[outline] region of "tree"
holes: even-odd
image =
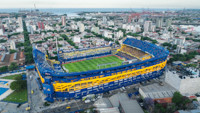
[[[1,39],[0,38],[0,43],[4,43],[8,40]]]
[[[11,49],[10,50],[10,54],[16,53],[18,51]]]
[[[173,95],[172,102],[175,103],[176,106],[179,106],[182,102],[182,100],[183,96],[179,93],[181,92],[175,92]]]
[[[17,69],[18,67],[17,63],[12,62],[8,68],[10,72],[11,71]]]
[[[10,88],[13,90],[20,91],[27,88],[27,84],[26,80],[22,80],[22,75],[20,76],[15,77],[15,81],[11,83]]]
[[[8,67],[6,66],[2,66],[4,67],[0,67],[0,72],[4,72],[8,71]]]
[[[150,110],[151,112],[154,107],[154,100],[151,98],[144,98],[144,106],[145,108]]]
[[[23,20],[23,25],[24,33],[23,31],[24,35],[24,41],[25,39],[24,46],[24,50],[25,60],[25,64],[30,64],[34,62],[32,52],[32,46],[30,46],[31,44],[29,38],[29,33],[27,31],[26,24]]]

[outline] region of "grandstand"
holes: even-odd
[[[59,53],[59,61],[66,63],[66,62],[79,60],[85,58],[89,58],[99,56],[103,56],[111,53],[111,47],[103,47],[99,48],[95,48],[87,49],[82,49],[74,51],[62,51],[62,49]]]
[[[163,74],[166,63],[166,60],[169,53],[168,51],[161,47],[159,47],[150,43],[139,40],[132,38],[127,38],[123,43],[120,49],[117,50],[117,52],[111,52],[113,51],[112,47],[105,47],[88,49],[73,51],[68,51],[60,50],[58,56],[59,62],[54,61],[50,61],[46,58],[45,54],[38,50],[34,48],[33,51],[33,55],[36,66],[36,69],[43,85],[43,91],[46,96],[45,100],[52,102],[56,99],[63,99],[80,98],[86,95],[90,94],[94,94],[101,93],[112,90],[122,87],[137,83],[143,81],[159,77]],[[63,71],[63,69],[61,68],[62,64],[64,68],[67,68],[68,72]]]
[[[151,59],[149,58],[153,57],[149,54],[145,52],[140,50],[140,49],[132,47],[129,46],[124,44],[125,45],[122,45],[121,49],[117,50],[119,51],[130,56],[135,57],[141,60]]]

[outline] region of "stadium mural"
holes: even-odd
[[[69,51],[61,50],[58,53],[58,61],[48,59],[45,54],[38,50],[34,48],[33,53],[34,60],[36,65],[36,69],[40,78],[43,87],[43,91],[46,96],[46,100],[52,102],[56,99],[63,99],[80,98],[86,95],[90,94],[94,94],[101,93],[116,89],[122,87],[138,83],[147,80],[159,77],[163,74],[169,52],[163,48],[157,46],[150,43],[139,40],[132,38],[127,38],[123,43],[120,49],[115,50],[111,46],[95,48],[85,49],[73,51]]]

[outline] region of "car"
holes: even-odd
[[[35,91],[31,90],[31,94],[35,93],[33,92]]]
[[[66,109],[69,110],[72,108],[69,106],[67,106]]]
[[[85,103],[90,103],[92,101],[88,100],[85,100]]]
[[[26,111],[29,111],[30,109],[30,107],[26,107]]]

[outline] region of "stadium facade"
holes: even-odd
[[[56,99],[71,99],[80,98],[89,94],[94,94],[101,93],[116,89],[122,87],[138,83],[144,81],[159,77],[163,74],[166,65],[167,59],[169,52],[163,48],[150,43],[139,40],[132,38],[126,38],[121,47],[121,48],[116,51],[113,51],[112,47],[94,48],[86,50],[68,51],[69,52],[63,51],[59,51],[58,56],[58,61],[52,61],[48,59],[44,53],[34,48],[33,53],[34,60],[36,65],[36,69],[42,83],[43,89],[43,93],[47,96],[45,100],[52,102]],[[62,64],[69,63],[77,61],[86,60],[101,56],[110,55],[117,55],[123,58],[130,62],[132,58],[137,58],[138,61],[126,63],[119,66],[101,69],[84,71],[85,72],[74,72],[70,73],[63,70]],[[92,52],[95,50],[97,52]]]

